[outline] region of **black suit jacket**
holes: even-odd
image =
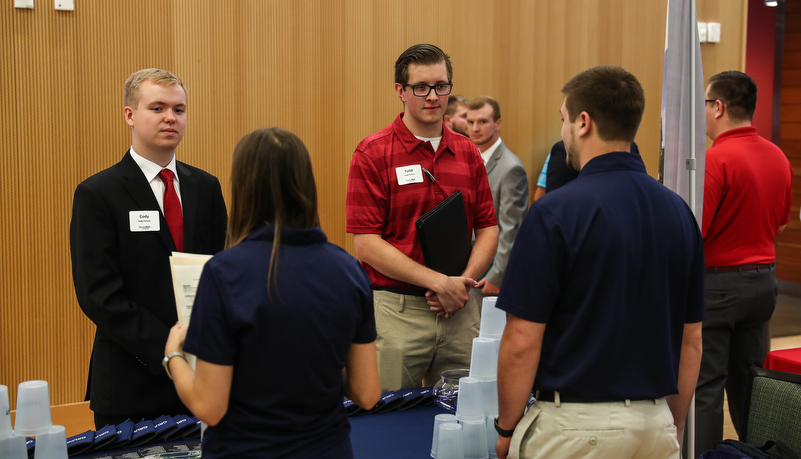
[[[137,422],[136,415],[153,413],[174,414],[188,411],[181,403],[172,383],[165,374],[161,362],[167,337],[177,318],[169,261],[170,253],[176,249],[167,225],[150,185],[130,154],[126,153],[119,163],[87,179],[77,187],[74,196],[70,235],[73,278],[78,302],[83,311],[97,326],[89,373],[87,393],[91,409],[101,415],[128,417]],[[213,254],[223,249],[227,222],[227,215],[219,181],[213,175],[177,161],[184,222],[185,253]],[[129,212],[142,210],[160,212],[160,230],[156,232],[131,232]]]

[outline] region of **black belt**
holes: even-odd
[[[425,297],[426,289],[420,290],[413,290],[401,289],[389,287],[374,287],[374,290],[386,291],[397,294],[421,297]]]
[[[559,392],[560,403],[597,403],[621,402],[625,401],[621,399],[607,400],[590,400],[583,397],[573,396]],[[539,391],[536,398],[537,401],[548,402],[555,402],[555,391]]]
[[[727,272],[750,271],[758,271],[761,269],[766,269],[775,267],[775,262],[770,264],[749,264],[733,266],[709,267],[704,268],[706,273],[723,273]]]

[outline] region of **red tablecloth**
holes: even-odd
[[[792,373],[801,374],[801,348],[797,348],[793,349],[777,350],[769,353],[765,361],[764,368]]]

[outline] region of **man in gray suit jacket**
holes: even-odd
[[[529,190],[526,172],[520,160],[505,146],[500,137],[501,115],[498,102],[490,97],[483,96],[471,100],[468,105],[467,121],[469,137],[478,148],[485,163],[499,227],[499,239],[498,248],[490,268],[478,285],[484,295],[498,295],[511,249],[520,226],[529,206]]]

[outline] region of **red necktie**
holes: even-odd
[[[183,219],[181,204],[174,187],[174,175],[172,171],[168,169],[164,169],[159,172],[158,176],[165,183],[165,190],[163,202],[163,207],[166,220],[175,245],[178,252],[183,252],[184,244]]]

